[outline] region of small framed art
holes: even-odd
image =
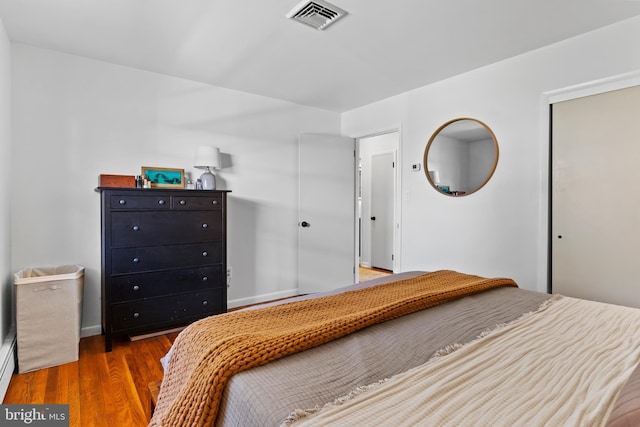
[[[185,188],[184,175],[184,169],[167,168],[144,166],[141,169],[141,174],[143,178],[149,180],[151,187],[160,188]]]

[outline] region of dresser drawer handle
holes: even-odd
[[[184,206],[184,204],[185,206],[187,202],[185,200],[181,200],[180,199],[179,204]]]
[[[202,254],[203,258],[204,257],[208,256],[208,252],[207,251],[203,251]]]
[[[208,301],[207,300],[203,300],[205,301],[202,301],[202,305],[206,305],[204,306],[208,305]]]
[[[218,203],[218,201],[217,200],[213,200],[212,203],[213,205],[217,205]]]
[[[134,318],[139,318],[140,316],[141,315],[137,312],[136,311],[133,315]]]
[[[134,285],[133,288],[134,291],[139,291],[140,288],[139,285]]]
[[[135,225],[132,227],[133,231],[139,231],[140,229],[140,227],[136,225]]]
[[[208,276],[203,276],[202,279],[203,282],[207,282],[208,280]]]
[[[133,258],[132,262],[135,263],[139,263],[139,261],[140,261],[138,257],[134,257],[136,258]]]
[[[119,202],[120,205],[124,205],[126,204],[126,200],[122,199],[120,199]]]
[[[163,205],[165,204],[165,200],[161,199],[159,201],[158,199],[158,203],[159,205]]]
[[[207,223],[203,223],[202,226],[203,230],[204,229],[208,228],[208,224]]]

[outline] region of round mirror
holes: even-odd
[[[431,137],[426,147],[424,154],[423,168],[430,184],[441,193],[451,196],[462,196],[471,194],[477,191],[487,183],[495,171],[498,159],[498,146],[495,136],[489,127],[479,120],[468,118],[459,118],[448,121],[438,128]]]

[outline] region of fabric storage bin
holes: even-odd
[[[64,265],[48,268],[31,268],[22,270],[14,275],[14,283],[16,299],[16,318],[18,363],[19,373],[31,371],[76,361],[78,360],[82,307],[84,267],[77,265]]]

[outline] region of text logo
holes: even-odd
[[[0,406],[0,424],[3,426],[25,426],[48,427],[69,427],[69,404],[36,405],[30,404],[23,405],[11,404],[4,404]]]

